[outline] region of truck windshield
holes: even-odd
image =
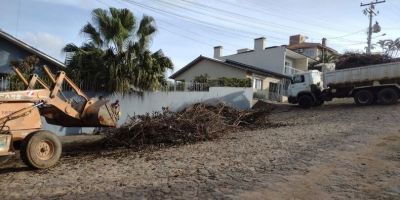
[[[304,82],[304,75],[294,75],[292,79],[292,83],[295,84],[296,83],[300,83]]]

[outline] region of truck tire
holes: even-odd
[[[397,103],[397,101],[399,98],[399,96],[398,91],[392,88],[384,88],[378,92],[378,98],[379,102],[386,105],[393,104]]]
[[[358,105],[364,106],[373,104],[375,97],[374,99],[374,94],[369,90],[364,90],[366,89],[362,90],[361,90],[355,93],[354,98],[355,103]]]
[[[41,130],[42,131],[32,132],[29,136],[25,138],[21,145],[21,153],[20,151],[22,161],[27,165],[32,168],[37,169],[43,169],[48,168],[55,165],[58,161],[61,155],[62,151],[62,146],[60,141],[56,135],[49,131]]]
[[[324,104],[324,101],[319,99],[317,99],[314,104],[314,106],[320,106]]]
[[[298,102],[300,107],[305,108],[309,108],[314,105],[315,102],[314,101],[313,97],[309,95],[303,95],[299,97]]]

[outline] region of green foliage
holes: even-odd
[[[322,57],[321,61],[318,63],[335,63],[337,60],[338,58],[339,57],[333,54],[329,54],[325,53],[324,54]]]
[[[10,62],[10,64],[14,67],[18,68],[21,73],[26,80],[28,80],[31,73],[32,74],[35,70],[35,68],[39,62],[39,58],[38,58],[34,55],[30,56],[28,56],[22,60],[15,60]],[[10,90],[21,90],[25,89],[25,85],[24,84],[19,78],[16,74],[11,74],[9,75],[10,81]]]
[[[194,82],[199,83],[208,83],[209,77],[209,75],[207,74],[203,74],[199,76],[197,76],[194,78]]]
[[[105,84],[107,91],[125,93],[136,91],[153,90],[166,85],[166,78],[165,74],[167,70],[173,69],[173,65],[170,59],[163,54],[162,49],[153,53],[149,50],[150,42],[156,31],[155,23],[153,18],[149,16],[143,16],[138,25],[135,17],[132,12],[127,9],[110,8],[106,10],[98,8],[92,11],[92,22],[85,25],[81,31],[89,41],[79,47],[73,44],[69,44],[65,46],[64,51],[67,52],[67,61],[68,71],[74,80],[86,81]]]
[[[379,46],[382,50],[383,53],[388,56],[391,57],[395,58],[399,56],[398,55],[400,51],[400,38],[398,38],[394,40],[389,39],[383,40],[378,41],[374,46]]]
[[[252,82],[250,78],[241,79],[237,78],[231,78],[223,77],[219,79],[218,79],[220,86],[227,87],[250,87],[252,86]]]
[[[253,99],[268,99],[266,94],[264,93],[258,92],[254,92],[253,95]]]
[[[25,75],[29,76],[35,69],[35,68],[39,62],[39,58],[35,57],[37,56],[31,55],[33,56],[28,56],[22,60],[18,60],[12,61],[10,63],[11,65],[17,68]]]
[[[323,63],[336,63],[338,59],[338,56],[334,54],[329,54],[325,52],[319,57],[322,59],[317,62],[311,63],[308,64],[308,68],[310,69],[317,70],[321,70],[316,67],[316,65]]]

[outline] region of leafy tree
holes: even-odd
[[[23,59],[24,60],[19,60],[11,61],[10,64],[15,67],[19,69],[23,75],[29,76],[29,75],[35,71],[35,68],[39,62],[39,58],[35,57],[37,56],[31,55],[33,56],[28,56]],[[26,78],[28,78],[27,76]]]
[[[153,18],[149,16],[143,16],[138,25],[135,17],[132,12],[127,9],[110,8],[106,10],[98,8],[92,11],[92,22],[89,22],[80,30],[89,41],[79,47],[73,44],[67,44],[63,51],[68,52],[67,63],[70,72],[75,80],[79,80],[94,81],[98,83],[106,83],[108,91],[125,93],[133,91],[154,90],[166,84],[166,79],[165,74],[167,70],[173,69],[173,65],[170,59],[163,54],[162,50],[153,53],[149,49],[150,43],[156,31],[155,22]]]
[[[400,38],[398,38],[394,40],[391,39],[381,40],[376,43],[375,46],[379,46],[382,50],[382,52],[386,55],[390,57],[398,57],[398,54],[400,50]]]
[[[322,58],[319,63],[334,63],[337,59],[338,57],[334,54],[330,54],[324,53],[324,57],[323,55]]]
[[[14,60],[10,62],[11,65],[19,70],[24,78],[29,81],[29,76],[37,70],[37,66],[40,61],[39,58],[34,55],[33,55],[25,57],[23,60]],[[22,90],[26,87],[25,86],[24,84],[16,74],[13,73],[9,75],[9,88],[7,89],[14,90]]]

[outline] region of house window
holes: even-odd
[[[263,81],[264,80],[260,79],[255,78],[253,82],[253,88],[256,90],[262,90],[263,89],[262,85],[263,87]]]

